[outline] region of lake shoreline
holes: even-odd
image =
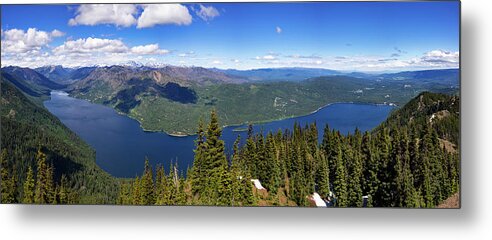
[[[222,125],[222,128],[237,127],[259,124],[263,124],[295,118],[301,117],[305,117],[317,113],[321,110],[332,105],[337,104],[359,104],[366,105],[383,106],[387,106],[398,107],[398,105],[391,103],[386,102],[380,103],[363,102],[351,101],[345,101],[341,102],[334,102],[326,104],[306,114],[296,115],[292,115],[284,118],[264,120],[261,121],[247,122],[236,124]],[[78,98],[67,93],[63,91],[54,91],[52,92],[56,92],[59,94],[71,97],[78,99],[87,101],[94,104],[98,104],[103,106],[108,107],[114,110],[119,114],[125,116],[134,120],[138,122],[140,127],[144,132],[153,133],[163,133],[169,136],[179,138],[187,137],[196,135],[196,133],[192,134],[181,132],[169,132],[164,130],[160,130],[146,129],[141,121],[133,116],[119,111],[116,109],[110,106],[93,102],[87,99]],[[243,132],[241,131],[235,131],[238,132]]]
[[[143,171],[142,161],[147,158],[153,166],[161,165],[167,167],[172,163],[179,162],[180,166],[191,166],[194,158],[195,139],[194,135],[185,135],[177,133],[170,134],[153,131],[145,131],[138,120],[120,112],[111,107],[99,103],[93,103],[84,99],[75,98],[53,92],[50,100],[44,102],[45,107],[83,140],[90,145],[96,154],[96,163],[105,171],[115,177],[122,178],[127,178],[135,176]],[[320,126],[330,125],[330,127],[344,133],[352,133],[357,127],[362,131],[369,131],[385,120],[393,107],[370,103],[360,104],[339,102],[327,104],[300,117],[289,118],[278,121],[267,121],[263,124],[256,123],[252,126],[255,133],[263,134],[279,131],[292,131],[293,127],[296,122],[302,126],[315,122]],[[247,137],[247,131],[233,131],[236,129],[247,130],[245,124],[241,127],[227,126],[223,129],[221,138],[224,142],[226,153],[231,155],[234,143],[239,136],[243,145]],[[318,127],[318,141],[322,142],[323,127]]]

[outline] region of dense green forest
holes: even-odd
[[[324,199],[331,202],[335,207],[362,207],[363,197],[367,196],[367,207],[419,207],[432,208],[459,190],[459,153],[457,140],[452,132],[456,130],[459,117],[459,98],[440,94],[422,93],[407,106],[393,113],[386,122],[372,132],[361,133],[357,129],[354,134],[343,135],[325,125],[322,144],[318,144],[317,127],[315,123],[308,126],[295,125],[292,132],[288,131],[266,134],[253,134],[251,127],[245,145],[239,146],[239,138],[235,143],[233,153],[228,162],[224,149],[217,113],[213,111],[207,129],[200,122],[198,130],[193,168],[187,170],[186,178],[179,172],[177,164],[172,166],[167,174],[161,165],[154,173],[146,160],[144,173],[132,181],[127,181],[122,184],[118,200],[118,204],[153,205],[212,205],[237,206],[312,206],[309,196],[316,192]],[[417,120],[428,114],[428,109],[452,111],[449,115],[433,121],[428,117],[423,123]],[[262,190],[254,188],[250,179],[258,179],[267,190]],[[410,109],[414,109],[414,117],[407,114]],[[448,147],[443,141],[449,142]],[[395,124],[399,121],[405,124]]]
[[[83,204],[96,203],[114,203],[118,189],[117,180],[98,167],[95,162],[95,152],[74,133],[65,126],[54,116],[45,109],[37,104],[11,84],[9,80],[3,78],[4,74],[2,72],[1,89],[1,143],[2,193],[10,190],[10,194],[2,194],[2,202],[24,202],[25,197],[24,184],[28,177],[43,176],[52,181],[48,190],[50,196],[55,196],[55,189],[63,187],[68,192],[73,192],[76,196],[69,201]],[[41,155],[45,156],[45,165],[51,170],[46,173],[40,173],[43,169],[39,169],[38,162]],[[50,197],[45,203],[54,203],[54,197]],[[4,196],[11,196],[9,200],[3,199]],[[64,201],[57,201],[58,204]]]

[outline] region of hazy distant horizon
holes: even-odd
[[[158,66],[154,66],[142,64],[143,65],[138,67],[160,68],[168,66],[173,67],[193,68],[195,67],[200,68],[211,69],[215,69],[223,71],[229,70],[244,71],[250,71],[268,69],[314,69],[334,71],[339,72],[343,74],[352,73],[375,74],[394,73],[403,72],[410,71],[408,72],[417,71],[443,70],[460,70],[460,67],[452,68],[438,68],[420,69],[398,70],[389,70],[369,71],[347,70],[342,70],[325,68],[317,67],[295,67],[297,66],[289,67],[265,67],[245,69],[227,68],[214,67],[192,66],[181,65],[181,66],[162,63]],[[120,64],[102,65],[71,66],[55,65],[45,65],[37,67],[33,67],[14,65],[0,66],[1,68],[12,67],[28,68],[33,69],[45,67],[56,67],[60,66],[66,69],[75,69],[87,67],[108,67],[117,66],[134,67],[139,68],[135,66],[130,66],[124,63]]]

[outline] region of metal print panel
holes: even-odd
[[[331,207],[460,208],[460,3],[456,1],[430,1],[426,2],[327,2],[100,4],[64,5],[1,5],[1,202],[29,204],[87,204]]]

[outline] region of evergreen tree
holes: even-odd
[[[7,161],[7,153],[6,149],[3,149],[0,155],[0,164],[1,186],[0,184],[1,190],[1,203],[12,203],[16,202],[15,193],[16,186],[13,171],[11,166]]]
[[[192,168],[189,177],[191,179],[192,193],[193,196],[203,194],[204,188],[204,184],[208,176],[206,174],[205,157],[205,140],[204,123],[200,117],[197,134],[197,138],[195,141],[194,160]]]
[[[393,175],[394,171],[393,166],[393,162],[391,159],[391,142],[389,134],[387,128],[383,128],[381,132],[378,133],[377,146],[379,159],[377,164],[379,165],[378,170],[378,174],[379,186],[373,198],[374,204],[376,206],[390,206],[392,199],[392,189],[394,181]]]
[[[348,180],[348,206],[353,207],[362,207],[362,189],[361,184],[363,176],[363,171],[361,159],[358,151],[353,151],[347,146],[348,151],[346,152],[345,156],[347,156],[346,161],[350,161],[349,175]]]
[[[317,177],[318,189],[317,191],[320,196],[324,198],[328,197],[330,192],[329,175],[329,171],[327,163],[327,160],[323,153],[318,149],[317,152],[319,166],[317,169]]]
[[[157,205],[160,205],[163,197],[164,191],[166,185],[165,181],[166,179],[165,171],[163,166],[158,166],[156,170],[156,176],[154,192],[155,192],[155,200]],[[191,179],[191,174],[189,175]]]
[[[217,205],[221,205],[230,202],[231,196],[231,183],[230,176],[228,173],[228,163],[224,151],[224,142],[220,138],[222,132],[218,122],[217,112],[213,109],[210,119],[211,119],[206,132],[206,139],[204,144],[205,148],[204,159],[205,160],[206,172],[208,179],[206,189],[207,198],[209,199],[208,204]]]
[[[57,203],[62,204],[66,204],[70,203],[69,194],[69,188],[67,184],[67,179],[65,175],[62,175],[60,182],[60,185],[57,192],[58,197],[57,199]]]
[[[34,174],[32,169],[29,165],[26,179],[24,183],[23,190],[24,190],[23,203],[30,204],[34,203],[35,191],[35,183]]]
[[[48,164],[47,167],[46,175],[45,177],[47,181],[46,182],[46,191],[48,199],[48,203],[55,204],[57,203],[56,192],[56,186],[54,182],[54,168],[52,164]]]
[[[118,194],[117,204],[124,205],[129,205],[133,204],[132,197],[132,188],[131,184],[126,182],[121,182],[120,185],[119,196]]]
[[[143,175],[140,182],[141,186],[140,193],[141,195],[140,200],[142,205],[153,205],[155,202],[154,193],[153,174],[152,169],[147,158],[145,160],[145,166]]]
[[[345,168],[345,164],[343,160],[343,155],[341,147],[339,145],[338,149],[338,153],[335,164],[336,164],[335,174],[334,187],[336,198],[336,202],[338,207],[346,207],[348,206],[347,185],[347,180]]]
[[[371,136],[368,132],[365,132],[362,139],[361,151],[361,155],[362,161],[364,167],[363,174],[364,175],[362,187],[363,194],[369,196],[367,205],[370,207],[373,206],[373,198],[378,190],[379,185],[379,181],[378,176],[379,167],[373,153],[374,151]]]
[[[141,205],[141,189],[140,178],[137,176],[134,181],[133,183],[132,190],[132,194],[131,200],[132,198],[132,204],[135,205]]]
[[[35,203],[40,204],[52,203],[52,200],[50,195],[50,191],[51,185],[49,182],[49,178],[48,177],[50,173],[49,172],[48,167],[46,163],[46,159],[47,157],[39,148],[36,156],[37,164],[37,171],[35,195]]]

